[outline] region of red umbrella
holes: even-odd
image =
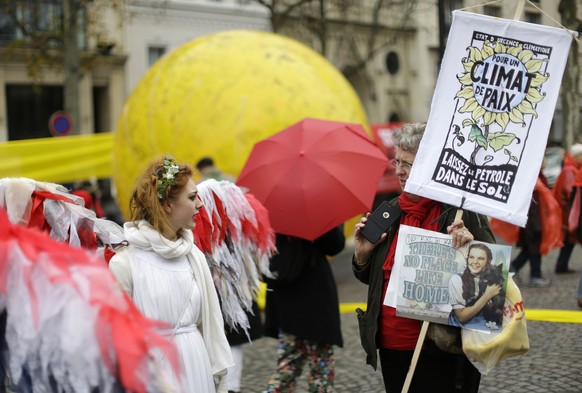
[[[238,185],[246,187],[267,208],[272,226],[277,233],[313,240],[350,218],[370,210],[379,180],[388,165],[388,160],[382,152],[371,140],[361,125],[314,119],[305,119],[257,143],[254,147],[237,181]]]

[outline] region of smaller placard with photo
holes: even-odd
[[[502,326],[507,282],[511,255],[511,246],[473,241],[458,249],[452,247],[452,240],[450,235],[408,226],[400,225],[394,265],[384,304],[395,308],[398,316],[463,327],[469,329],[490,332],[500,330]]]

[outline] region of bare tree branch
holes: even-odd
[[[273,0],[269,1],[265,0],[254,0],[265,7],[270,11],[271,15],[271,20],[272,28],[274,32],[278,32],[285,24],[294,11],[299,8],[306,4],[313,2],[315,0],[298,0],[294,2],[289,5],[284,1]],[[288,6],[279,12],[279,8],[283,8],[286,4]]]
[[[353,53],[345,58],[353,60],[344,70],[344,75],[349,78],[359,72],[381,51],[395,43],[398,38],[396,33],[405,29],[417,4],[417,0],[400,1],[396,0],[374,0],[372,7],[368,8],[371,13],[369,18],[364,18],[372,22],[368,23],[352,19],[346,14],[352,6],[363,7],[361,2],[352,3],[326,0],[297,0],[292,2],[288,1],[268,0],[254,0],[259,4],[270,10],[273,32],[280,32],[285,25],[291,26],[292,21],[298,32],[303,28],[318,38],[320,51],[325,57],[327,54],[329,35],[332,26],[339,26],[343,29],[350,27],[357,27],[366,31],[366,42],[363,54]],[[389,9],[393,9],[401,14],[398,26],[389,26],[382,23],[382,15]],[[335,9],[344,13],[344,17],[339,19],[337,17],[329,18],[328,13],[328,7],[335,7]],[[316,2],[317,7],[308,8]]]
[[[371,33],[369,34],[368,47],[367,51],[364,57],[357,62],[348,66],[344,70],[344,75],[348,78],[352,77],[358,72],[365,67],[367,63],[377,55],[377,53],[394,44],[398,38],[397,34],[393,34],[387,39],[379,45],[376,44],[379,31],[386,30],[389,28],[379,23],[380,15],[384,5],[384,0],[378,0],[373,9],[373,22],[371,26]],[[415,8],[417,0],[411,0],[405,3],[404,15],[401,19],[402,22],[398,27],[388,29],[392,31],[401,31],[406,30],[405,26],[407,25]]]
[[[263,0],[254,0],[261,5],[262,5],[268,9],[272,12],[274,11],[274,4],[273,4],[275,0],[271,1],[271,2]]]

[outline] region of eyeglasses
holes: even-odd
[[[395,159],[392,159],[391,161],[391,165],[395,168],[400,167],[407,172],[410,171],[413,164],[408,162]]]

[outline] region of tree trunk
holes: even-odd
[[[325,57],[327,57],[327,22],[328,24],[325,6],[325,0],[320,0],[319,7],[318,34],[320,42],[321,54]]]
[[[573,143],[582,141],[581,135],[580,124],[579,93],[578,95],[579,75],[578,43],[573,39],[562,80],[561,93],[563,127],[562,140],[563,148],[568,149]],[[578,30],[579,24],[576,18],[577,10],[577,0],[561,0],[559,7],[559,11],[561,15],[562,24],[566,27],[573,30]]]
[[[78,0],[63,0],[63,11],[64,15],[63,26],[63,48],[64,52],[63,61],[64,83],[64,110],[70,114],[73,124],[72,134],[80,134],[80,110],[79,103],[80,99],[79,94],[79,86],[81,78],[80,59],[80,52],[77,39],[78,29],[77,21],[79,6]]]

